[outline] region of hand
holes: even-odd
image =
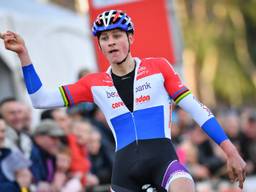
[[[238,155],[238,151],[237,153],[232,154],[228,156],[227,163],[227,168],[229,177],[232,183],[233,182],[239,182],[239,186],[242,190],[243,186],[243,184],[245,180],[246,176],[246,164],[239,154]]]
[[[31,185],[32,181],[32,176],[31,172],[28,169],[24,168],[25,169],[21,169],[16,172],[16,180],[20,187],[24,187],[27,188]]]
[[[244,160],[242,159],[234,145],[232,144],[230,140],[224,140],[220,145],[220,146],[223,150],[225,153],[227,157],[227,169],[229,177],[232,182],[236,182],[237,181],[239,182],[239,186],[242,190],[243,186],[243,184],[245,180],[246,174],[246,164]]]
[[[0,38],[4,40],[4,42],[5,48],[9,50],[17,53],[20,59],[22,67],[28,65],[32,63],[29,56],[24,40],[23,41],[22,37],[15,33],[10,31],[5,32],[7,33],[0,33]]]
[[[53,187],[57,190],[55,191],[59,191],[64,185],[67,180],[67,177],[65,173],[57,172],[56,172],[54,176],[54,179],[52,183]]]
[[[18,54],[20,54],[24,52],[25,50],[26,52],[26,48],[24,40],[17,34],[13,32],[9,31],[5,32],[7,33],[0,34],[0,38],[4,40],[4,44],[6,49],[16,52]]]
[[[87,180],[86,186],[94,186],[99,184],[99,180],[97,176],[93,174],[89,173],[88,173],[86,177],[86,182]]]

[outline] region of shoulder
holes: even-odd
[[[104,72],[98,72],[94,73],[90,73],[81,78],[80,80],[92,80],[100,78],[103,78],[104,77],[106,73]]]
[[[141,60],[141,64],[140,65],[141,67],[145,67],[151,70],[166,74],[166,73],[173,72],[174,72],[173,66],[172,66],[166,58],[160,57],[152,57],[148,58],[145,58]]]
[[[83,84],[91,85],[95,85],[102,84],[102,82],[109,80],[111,80],[111,77],[105,72],[99,72],[95,73],[92,73],[88,74],[80,79],[79,82]]]
[[[144,58],[140,61],[143,63],[150,64],[154,64],[155,65],[165,63],[166,64],[170,64],[166,58],[162,57],[147,57],[149,58]]]

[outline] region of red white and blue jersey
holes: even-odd
[[[31,99],[32,103],[35,108],[53,108],[72,105],[82,102],[95,102],[103,112],[112,131],[116,142],[116,151],[135,141],[158,138],[170,138],[169,120],[170,116],[169,102],[171,98],[183,109],[192,116],[193,119],[199,124],[209,137],[213,139],[218,144],[228,139],[225,133],[209,109],[195,98],[191,93],[182,83],[179,77],[167,60],[160,58],[147,58],[142,60],[135,58],[136,64],[133,95],[134,95],[133,108],[133,112],[130,112],[120,97],[113,83],[111,76],[111,68],[106,72],[90,74],[73,84],[62,86],[58,89],[50,90],[44,87],[32,64],[22,68],[27,89]]]
[[[176,102],[178,102],[187,95],[191,93],[182,83],[179,77],[167,60],[160,58],[147,58],[141,60],[135,57],[136,65],[134,83],[134,96],[133,107],[134,111],[130,112],[120,97],[113,83],[110,72],[110,69],[106,72],[91,74],[86,76],[74,84],[63,86],[60,89],[66,105],[71,105],[83,102],[95,102],[103,112],[112,131],[116,142],[116,150],[121,149],[134,141],[158,138],[170,138],[171,135],[169,127],[170,115],[170,97]]]

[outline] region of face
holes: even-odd
[[[77,142],[79,145],[83,146],[88,145],[88,144],[90,141],[91,134],[92,128],[90,123],[86,122],[78,122],[74,124],[73,129],[74,135],[76,136]]]
[[[15,174],[15,177],[17,181],[18,181],[20,185],[27,186],[29,186],[32,182],[32,175],[29,169],[27,168],[23,168],[18,170],[17,170]]]
[[[60,144],[60,142],[59,138],[53,137],[46,135],[37,135],[36,137],[35,135],[35,140],[38,145],[43,149],[49,153],[53,155],[55,155],[57,153],[59,144]]]
[[[23,104],[22,105],[23,121],[23,123],[25,128],[30,128],[31,126],[32,118],[32,114],[31,107],[30,109],[27,105]]]
[[[92,132],[90,139],[90,142],[88,144],[88,149],[91,154],[97,154],[99,152],[101,145],[101,136],[99,132]]]
[[[131,34],[130,33],[127,37],[127,33],[123,31],[118,29],[113,29],[115,30],[106,31],[102,32],[99,38],[99,44],[102,51],[105,57],[106,57],[110,64],[116,64],[122,61],[127,55],[129,51],[130,47],[130,45],[133,41],[133,35]]]
[[[22,131],[21,130],[24,126],[24,120],[23,105],[20,103],[16,101],[12,101],[4,104],[3,105],[1,108],[1,112],[4,119],[7,124],[8,125],[18,131]]]
[[[61,109],[56,109],[58,110],[54,110],[53,113],[53,117],[54,119],[57,123],[64,131],[66,133],[68,133],[71,125],[71,120],[70,118],[65,111]]]
[[[5,137],[5,126],[6,126],[4,121],[0,119],[0,147],[3,145]]]
[[[56,161],[57,165],[57,169],[64,172],[68,171],[70,167],[71,161],[70,155],[69,157],[67,154],[63,153],[58,153],[57,156],[57,163]]]

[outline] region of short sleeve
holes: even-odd
[[[65,106],[69,106],[83,102],[93,102],[93,98],[91,90],[92,75],[88,75],[84,77],[80,79],[80,80],[73,84],[66,85],[59,87],[61,94],[65,104]]]
[[[161,72],[164,78],[164,85],[168,93],[175,102],[176,103],[180,102],[179,101],[190,93],[189,89],[183,84],[179,76],[174,70],[170,63],[165,59],[160,59],[159,66]]]

